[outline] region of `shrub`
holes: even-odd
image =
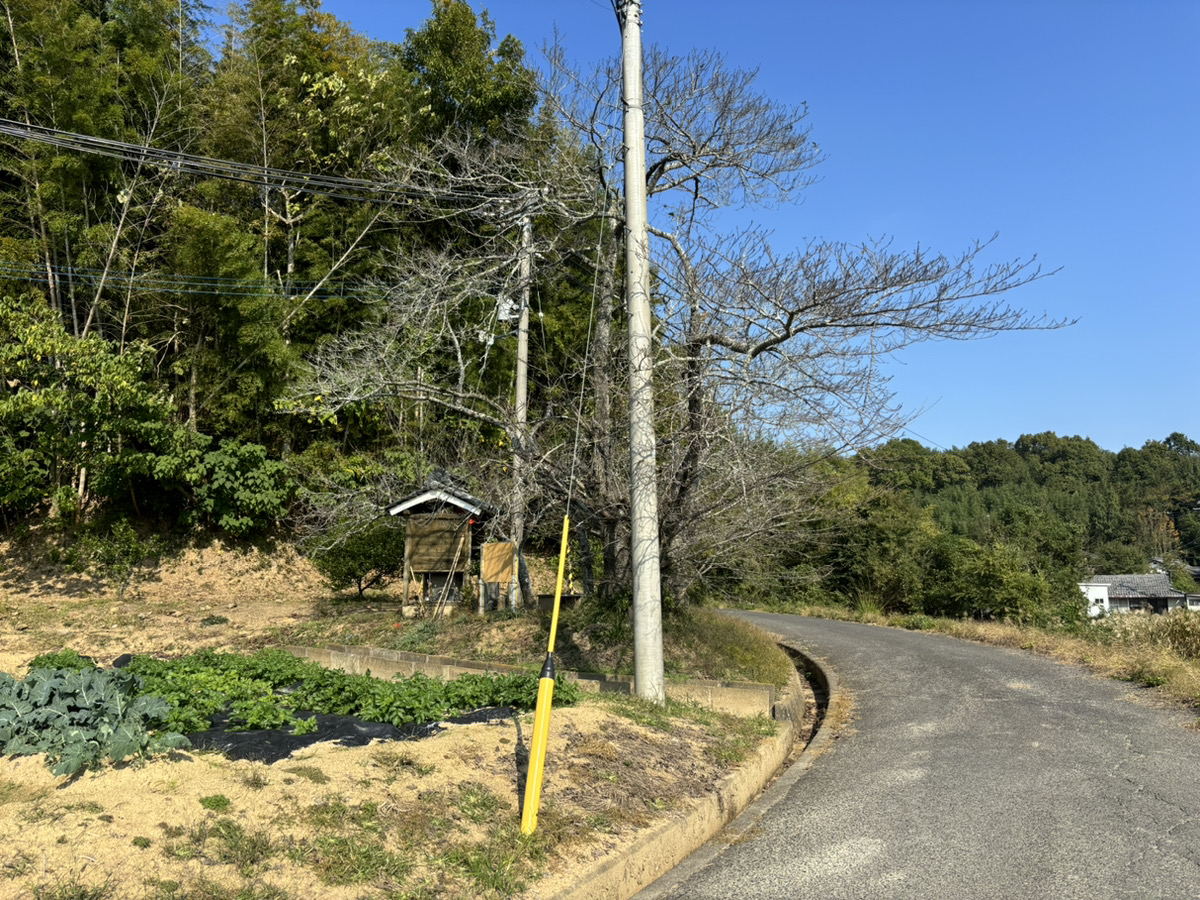
[[[354,586],[361,598],[367,588],[385,585],[402,571],[404,556],[404,531],[390,520],[377,520],[361,530],[348,532],[329,541],[332,546],[312,552],[310,558],[331,589],[338,591]]]
[[[282,518],[295,491],[295,484],[288,478],[286,464],[276,460],[268,460],[264,446],[225,439],[218,449],[204,454],[195,494],[198,508],[207,519],[232,536],[241,537],[269,528]]]

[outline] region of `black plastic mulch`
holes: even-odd
[[[374,740],[393,741],[415,741],[438,734],[445,724],[478,724],[512,718],[515,711],[509,707],[489,707],[439,722],[398,726],[369,722],[350,716],[316,714],[317,730],[304,734],[294,734],[288,729],[267,729],[248,731],[229,731],[227,717],[215,716],[213,729],[187,735],[194,749],[216,750],[235,760],[250,760],[272,763],[285,759],[297,750],[319,742],[332,741],[343,746],[365,746]],[[296,717],[307,719],[315,714],[297,711]]]

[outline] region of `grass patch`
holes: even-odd
[[[102,814],[106,808],[97,801],[87,801],[75,804],[71,804],[64,806],[65,810],[95,815]]]
[[[435,645],[439,630],[437,623],[430,621],[422,621],[402,631],[394,640],[392,649],[410,652],[430,652]]]
[[[716,731],[721,740],[706,751],[722,766],[732,766],[741,762],[765,739],[774,735],[779,730],[776,722],[763,716],[743,718],[730,716],[727,720],[721,722]]]
[[[162,851],[169,857],[181,860],[203,860],[233,865],[244,878],[256,873],[277,850],[270,837],[265,832],[249,831],[232,819],[222,818],[212,822],[205,822],[189,830],[163,823],[159,826],[168,840]]]
[[[0,874],[9,879],[15,879],[23,877],[33,871],[36,864],[34,857],[22,851],[18,851],[11,857],[0,862]]]
[[[208,810],[216,812],[226,812],[231,806],[231,802],[229,798],[223,795],[218,794],[202,797],[199,800],[200,805]]]
[[[0,781],[0,806],[8,804],[21,804],[32,803],[47,798],[51,792],[49,788],[35,788],[8,781]]]
[[[760,628],[749,623],[708,609],[698,608],[669,620],[664,627],[664,652],[678,663],[690,676],[722,681],[743,681],[771,684],[780,689],[786,686],[794,667],[787,655],[781,651],[772,637]]]
[[[493,821],[497,818],[497,814],[506,807],[503,801],[483,786],[475,783],[468,783],[460,786],[457,807],[462,816],[470,822],[478,824]]]
[[[250,876],[269,859],[275,851],[272,841],[266,833],[248,831],[232,819],[224,818],[217,821],[208,831],[207,839],[215,843],[214,857],[217,861],[235,866],[242,876]]]
[[[322,835],[313,842],[308,862],[324,883],[332,885],[349,885],[375,881],[386,878],[395,882],[405,879],[412,867],[411,862],[385,848],[381,842],[365,840],[360,836]]]
[[[601,693],[597,697],[598,702],[607,704],[613,712],[641,726],[659,731],[670,731],[672,727],[673,714],[681,714],[684,705],[668,699],[663,706],[635,696]]]
[[[764,716],[742,717],[716,711],[695,704],[669,700],[662,706],[637,697],[611,694],[598,694],[594,700],[607,705],[611,711],[641,726],[662,732],[670,732],[680,726],[694,726],[702,729],[715,738],[706,748],[706,753],[722,767],[733,766],[740,762],[766,738],[774,735],[779,728],[775,721]],[[605,751],[600,741],[585,742],[577,751],[593,757],[615,761],[615,755]]]
[[[504,825],[493,830],[485,841],[469,846],[458,847],[448,853],[445,859],[449,865],[455,867],[473,883],[476,896],[509,897],[524,890],[529,879],[537,874],[545,856],[537,834],[529,837],[522,836],[518,826]]]
[[[353,827],[366,831],[376,832],[380,830],[378,803],[369,800],[358,806],[351,806],[336,798],[328,798],[306,808],[303,814],[305,820],[315,829],[332,829],[340,831]]]
[[[420,777],[428,776],[435,771],[435,765],[418,763],[409,751],[386,748],[378,751],[371,756],[371,764],[384,770],[387,783],[392,784],[402,775],[414,774]]]
[[[325,617],[274,631],[271,642],[304,645],[343,644],[420,652],[521,666],[539,667],[545,655],[549,620],[537,610],[497,611],[481,617],[468,609],[455,610],[437,622],[415,619],[397,621],[394,610],[346,611],[333,604]],[[702,607],[692,607],[667,617],[663,624],[665,669],[672,677],[767,683],[781,688],[786,684],[793,666],[767,633],[751,624]],[[632,673],[632,638],[625,611],[586,603],[562,612],[556,652],[561,668],[590,672],[625,674]]]
[[[302,778],[315,784],[325,785],[329,783],[331,779],[327,774],[315,766],[307,765],[299,765],[286,768],[283,770],[289,773],[294,774]]]
[[[252,884],[236,887],[228,887],[208,879],[201,878],[186,885],[180,882],[171,880],[153,880],[147,883],[149,900],[291,900],[290,894],[282,890],[268,885]]]
[[[109,900],[115,896],[113,888],[108,882],[88,885],[78,881],[74,876],[66,880],[57,882],[52,885],[40,885],[34,887],[32,895],[35,900]]]

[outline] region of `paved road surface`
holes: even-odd
[[[647,900],[664,897],[722,900],[749,898],[968,900],[1078,900],[1200,898],[1200,735],[1182,727],[1191,717],[1153,706],[1128,684],[1102,679],[1034,655],[957,641],[946,637],[846,623],[755,613],[744,617],[790,639],[832,667],[857,704],[854,725],[800,777],[764,796],[758,823],[731,847],[709,846],[638,896]]]

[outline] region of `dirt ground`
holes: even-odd
[[[354,747],[318,743],[272,765],[188,751],[133,765],[109,767],[70,779],[52,777],[40,757],[0,759],[0,899],[62,896],[130,898],[320,898],[513,896],[522,878],[513,858],[505,858],[519,820],[518,750],[528,739],[531,723],[526,720],[453,727],[422,741]],[[203,648],[245,650],[274,626],[304,621],[327,593],[307,563],[289,550],[232,552],[216,545],[188,550],[178,561],[131,585],[120,600],[110,585],[31,560],[0,543],[0,670],[21,677],[34,654],[69,647],[107,664],[121,653],[181,654]],[[680,723],[665,732],[622,717],[603,702],[586,702],[554,711],[540,829],[553,832],[546,855],[531,866],[525,897],[549,897],[596,858],[615,852],[661,816],[678,814],[729,771],[710,751],[714,738],[702,728]],[[337,852],[338,840],[392,854],[374,877],[358,881]],[[106,886],[108,894],[55,894],[63,885]]]

